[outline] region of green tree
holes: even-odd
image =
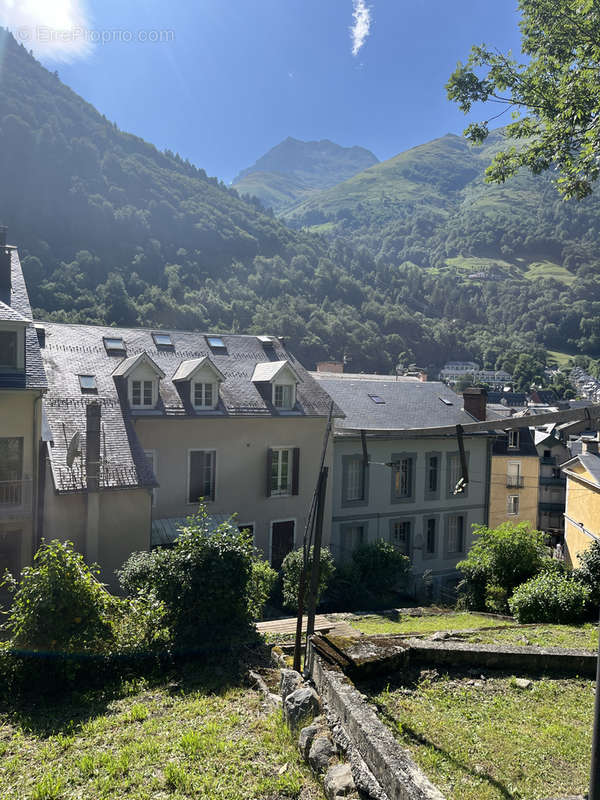
[[[581,198],[589,194],[600,170],[597,155],[600,148],[600,127],[597,120],[600,109],[600,83],[597,78],[600,61],[600,7],[595,0],[518,0],[521,13],[522,51],[526,58],[521,61],[484,45],[474,46],[466,64],[459,63],[446,86],[449,99],[458,103],[462,111],[469,112],[475,102],[493,103],[501,111],[486,121],[469,125],[464,133],[473,141],[482,142],[489,134],[489,123],[507,111],[513,112],[513,121],[506,128],[507,135],[520,142],[497,153],[487,171],[487,179],[492,182],[503,182],[524,166],[536,174],[555,166],[559,170],[558,187],[565,196]]]

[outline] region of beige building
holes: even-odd
[[[89,560],[100,563],[104,581],[115,586],[114,572],[132,551],[171,543],[202,497],[215,522],[235,515],[238,526],[251,529],[256,545],[276,568],[288,552],[301,544],[318,474],[331,399],[276,337],[208,334],[44,323],[45,345],[42,352],[50,389],[44,405],[48,421],[44,535],[73,540]],[[328,494],[324,540],[329,541],[330,501]],[[332,463],[330,448],[325,464]]]
[[[512,429],[498,435],[494,443],[492,451],[489,510],[489,527],[494,528],[504,522],[529,522],[533,528],[538,528],[539,480],[540,462],[531,431],[525,427],[517,429]]]
[[[41,400],[46,388],[46,384],[37,337],[32,321],[31,310],[17,251],[6,244],[6,228],[0,228],[0,576],[6,568],[15,574],[30,563],[37,544],[39,448],[42,415]]]
[[[561,466],[566,478],[565,534],[565,556],[567,563],[574,567],[579,566],[579,556],[595,541],[600,540],[600,460],[598,439],[582,438],[582,452]]]

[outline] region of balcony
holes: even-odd
[[[566,477],[546,476],[540,476],[539,481],[540,485],[553,486],[566,486]]]
[[[524,484],[524,477],[520,476],[507,476],[506,481],[506,488],[523,488]]]
[[[541,457],[540,459],[540,463],[544,465],[551,465],[556,466],[556,457],[552,456],[548,457]]]
[[[564,513],[565,507],[564,502],[540,502],[538,506],[540,513],[557,513],[561,514]]]
[[[23,480],[0,481],[0,519],[4,520],[28,518],[32,516],[32,479],[21,479]]]

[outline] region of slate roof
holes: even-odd
[[[46,388],[47,384],[38,341],[37,334],[32,324],[25,329],[25,374],[15,374],[11,373],[0,376],[0,387],[35,389],[42,390]],[[32,315],[31,308],[18,254],[16,249],[11,249],[11,291],[0,290],[0,303],[12,313],[4,312],[4,318],[0,308],[0,320],[10,316],[10,321],[32,321]],[[19,319],[15,320],[14,314],[18,315]]]
[[[266,347],[254,336],[222,334],[225,347],[211,350],[203,333],[168,330],[174,346],[168,348],[156,347],[151,329],[127,329],[69,324],[41,323],[45,329],[46,345],[42,352],[50,389],[44,404],[46,417],[54,442],[49,449],[55,485],[59,491],[82,491],[85,487],[85,477],[67,468],[66,455],[69,440],[77,430],[85,434],[85,405],[95,400],[101,403],[103,433],[102,446],[106,468],[101,477],[104,488],[149,487],[157,484],[135,433],[134,416],[203,417],[211,416],[262,417],[301,416],[328,417],[331,401],[326,392],[277,340]],[[124,379],[112,376],[115,369],[126,358],[138,357],[144,351],[166,375],[160,382],[160,395],[156,410],[129,410]],[[181,384],[174,384],[172,379],[182,361],[208,357],[224,375],[217,410],[195,412]],[[296,409],[281,412],[272,405],[271,390],[251,382],[256,364],[288,360],[299,377]],[[102,341],[104,337],[123,337],[126,352],[109,356]],[[95,375],[98,393],[82,395],[78,375]],[[85,463],[85,436],[82,435],[83,463]],[[341,415],[339,409],[334,406],[334,415]]]
[[[519,447],[515,448],[508,448],[508,435],[504,434],[498,437],[493,444],[493,456],[519,456],[523,457],[532,456],[537,458],[539,455],[536,448],[533,435],[528,427],[519,428]]]
[[[10,307],[5,303],[0,301],[0,321],[16,322],[23,323],[30,323],[31,319],[26,318],[26,317]]]
[[[335,431],[366,430],[404,429],[448,426],[475,422],[474,418],[463,409],[463,399],[441,382],[395,381],[391,376],[388,381],[359,379],[354,381],[343,378],[327,378],[318,380],[346,415],[345,419],[336,420]],[[384,403],[375,402],[370,395],[380,398]]]
[[[525,393],[505,392],[500,392],[488,391],[487,395],[488,403],[497,404],[501,403],[510,407],[527,406],[527,397]]]
[[[565,463],[560,467],[563,469],[568,468],[576,462],[579,462],[592,477],[593,481],[600,487],[600,456],[592,453],[581,453]]]

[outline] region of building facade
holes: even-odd
[[[492,450],[489,511],[489,525],[492,529],[505,522],[529,522],[535,529],[538,523],[539,483],[540,462],[531,431],[525,427],[499,433],[494,442]]]
[[[599,443],[597,438],[583,438],[582,443],[582,452],[562,465],[562,470],[566,478],[566,487],[564,549],[565,561],[575,569],[579,564],[580,555],[595,541],[600,540],[600,466]]]

